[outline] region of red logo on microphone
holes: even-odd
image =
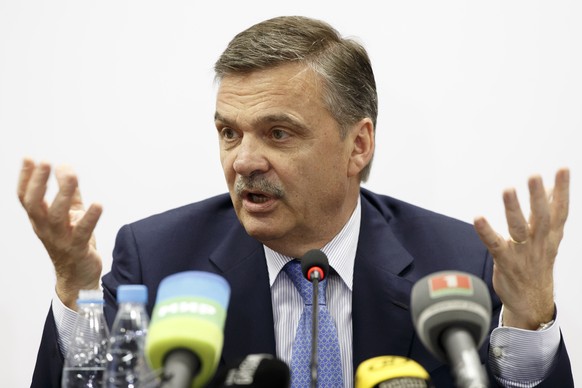
[[[429,290],[431,298],[436,298],[448,295],[472,295],[474,291],[470,276],[456,273],[445,273],[429,278]]]

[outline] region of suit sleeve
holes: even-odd
[[[58,335],[53,314],[51,308],[46,318],[43,332],[31,384],[31,388],[59,388],[61,385],[62,370],[64,361],[57,341]]]

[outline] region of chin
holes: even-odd
[[[245,227],[245,229],[248,235],[264,243],[271,240],[279,238],[279,234],[271,228],[253,228]]]
[[[284,233],[280,229],[275,227],[276,225],[280,226],[280,222],[276,222],[271,220],[259,220],[252,218],[246,217],[241,220],[241,223],[245,229],[248,235],[264,243],[268,241],[280,238]]]

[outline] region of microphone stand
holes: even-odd
[[[311,388],[317,388],[318,374],[318,356],[317,352],[318,334],[318,318],[319,306],[318,302],[319,282],[321,275],[319,271],[316,270],[312,272],[311,279],[313,286],[312,316],[312,336],[311,359]]]
[[[313,286],[312,315],[312,336],[311,343],[312,347],[311,358],[311,388],[316,388],[318,380],[318,336],[319,306],[318,302],[319,282],[323,280],[329,269],[329,262],[327,257],[322,251],[314,249],[309,251],[302,257],[301,262],[302,273],[307,280],[311,282]]]

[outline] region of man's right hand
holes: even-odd
[[[84,209],[75,173],[68,167],[56,167],[55,174],[59,186],[59,190],[50,206],[45,199],[48,179],[50,175],[51,167],[48,163],[41,162],[37,164],[31,159],[24,159],[18,183],[18,196],[20,201],[27,213],[35,232],[45,247],[53,263],[56,274],[56,293],[65,305],[73,310],[77,309],[76,302],[79,290],[84,289],[98,289],[102,268],[102,260],[96,249],[93,231],[102,213],[102,207],[98,204],[91,204],[87,210]]]

